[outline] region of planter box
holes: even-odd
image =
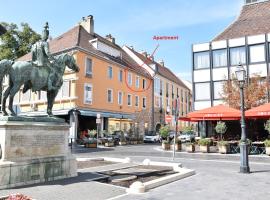
[[[107,147],[113,147],[114,145],[114,143],[112,142],[106,142],[105,145]]]
[[[86,143],[85,146],[87,148],[97,148],[97,143],[93,143],[89,144],[91,143]]]
[[[181,144],[175,144],[175,149],[177,151],[181,151],[182,149]],[[174,149],[174,145],[170,145],[171,150],[173,150]]]
[[[119,142],[119,145],[122,146],[127,144],[127,143],[123,141],[124,142]]]
[[[210,151],[210,146],[208,145],[204,146],[200,145],[200,151],[204,153],[209,153]]]
[[[168,144],[162,143],[162,148],[165,150],[170,150],[170,144]]]
[[[270,156],[270,147],[265,147],[266,152],[267,153],[265,154]]]
[[[219,145],[218,147],[219,153],[223,154],[227,154],[231,151],[229,151],[230,148],[229,147],[231,146],[227,145]]]
[[[186,145],[186,151],[190,153],[196,152],[195,151],[195,145]]]

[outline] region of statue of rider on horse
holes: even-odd
[[[2,82],[5,75],[9,75],[9,83],[8,87],[5,91],[3,100],[2,105],[2,110],[4,115],[9,115],[6,111],[6,101],[9,96],[9,109],[12,115],[16,115],[13,109],[13,100],[15,95],[20,89],[23,84],[23,93],[30,89],[34,92],[39,91],[47,91],[47,99],[48,103],[47,112],[49,116],[52,116],[52,109],[55,98],[57,94],[63,83],[63,77],[66,66],[78,73],[79,68],[76,64],[75,60],[72,55],[69,55],[68,53],[53,57],[50,53],[49,48],[49,43],[47,42],[49,35],[49,28],[48,23],[46,23],[43,30],[42,39],[34,44],[31,49],[32,59],[33,60],[29,62],[25,61],[13,61],[5,59],[0,61],[0,85],[2,85]],[[1,101],[2,91],[0,91],[0,99]]]

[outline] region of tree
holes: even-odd
[[[6,33],[0,36],[0,60],[5,59],[9,59],[14,60],[30,52],[31,48],[32,45],[36,42],[41,39],[41,36],[33,30],[32,29],[27,23],[21,23],[21,26],[22,30],[19,30],[17,25],[13,23],[8,24],[8,23],[3,22],[2,25],[7,31]]]
[[[267,99],[267,83],[259,76],[257,75],[249,79],[249,82],[245,84],[244,92],[245,104],[245,108],[248,109],[253,108],[251,107],[256,107],[265,103]],[[223,86],[222,91],[220,94],[222,99],[230,106],[237,109],[240,109],[240,91],[239,84],[236,78],[232,76],[232,79],[224,82]]]

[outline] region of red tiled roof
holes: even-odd
[[[78,25],[77,25],[65,33],[49,42],[50,51],[52,54],[61,52],[67,49],[73,48],[75,47],[79,47],[100,57],[108,59],[121,65],[125,66],[138,73],[148,78],[151,78],[150,74],[145,70],[138,65],[128,54],[123,51],[121,47],[111,42],[106,39],[95,33],[94,35],[89,34],[82,26]],[[89,40],[91,40],[96,39],[96,38],[106,44],[120,51],[122,55],[120,59],[120,57],[115,57],[100,51],[94,48],[89,42]],[[31,54],[29,53],[19,58],[18,60],[31,60]]]
[[[126,47],[128,48],[138,57],[146,64],[148,65],[155,64],[156,66],[156,73],[157,73],[171,81],[189,90],[189,88],[173,73],[170,69],[166,67],[161,65],[158,63],[154,61],[149,58],[146,57],[140,53],[139,53],[133,49]]]
[[[213,39],[213,41],[221,40],[230,39],[246,36],[262,34],[265,34],[270,32],[270,1],[263,1],[265,2],[260,2],[252,4],[244,5],[238,18],[227,28],[220,34]]]

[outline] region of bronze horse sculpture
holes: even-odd
[[[8,107],[12,115],[16,115],[13,109],[13,100],[15,95],[20,89],[22,85],[24,85],[23,92],[24,93],[31,88],[33,92],[40,91],[47,91],[47,99],[48,103],[47,108],[47,113],[49,116],[53,116],[52,109],[54,102],[59,90],[63,83],[63,77],[65,70],[66,66],[72,70],[78,73],[79,68],[76,64],[75,60],[72,55],[66,53],[55,57],[55,60],[51,63],[52,67],[39,67],[35,66],[32,62],[22,61],[18,61],[14,62],[9,60],[4,60],[0,61],[0,83],[2,86],[2,82],[5,75],[9,75],[9,84],[7,89],[5,90],[2,105],[2,110],[4,115],[9,115],[6,111],[6,101],[9,96],[9,105]],[[0,94],[2,94],[2,90]]]

